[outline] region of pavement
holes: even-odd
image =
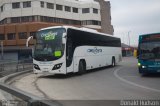
[[[11,76],[15,76],[16,74],[19,75],[19,73],[26,73],[30,71],[25,71],[32,67],[32,64],[18,64],[18,68],[17,65],[17,63],[14,63],[10,62],[9,64],[9,62],[6,64],[0,65],[0,83],[5,83],[5,81],[8,77],[11,78]],[[0,100],[8,100],[12,99],[13,95],[10,94],[0,89]],[[20,77],[22,77],[21,75]],[[26,74],[25,75],[26,77]]]
[[[1,93],[4,91],[0,90],[0,100],[5,100],[5,98],[3,94]]]

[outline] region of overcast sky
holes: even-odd
[[[111,4],[111,8],[112,24],[114,27],[116,36],[121,37],[122,41],[123,42],[127,44],[128,44],[128,31],[130,36],[131,41],[131,45],[137,45],[138,41],[138,37],[140,34],[153,33],[160,32],[160,0],[110,0]]]
[[[114,35],[120,37],[123,43],[129,44],[128,41],[128,31],[130,36],[131,45],[137,45],[138,41],[138,36],[141,34],[151,33],[160,32],[160,0],[108,0],[111,4],[111,10],[112,24],[114,27],[115,32]]]

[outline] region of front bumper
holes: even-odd
[[[160,67],[158,68],[147,68],[149,67],[145,68],[139,67],[139,73],[160,73]]]
[[[45,74],[46,76],[46,74],[50,75],[57,74],[66,74],[66,70],[59,69],[55,70],[38,70],[34,68],[33,73],[38,74]]]

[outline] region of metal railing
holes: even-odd
[[[32,66],[32,61],[31,60],[27,60],[13,61],[9,60],[11,61],[1,61],[0,64],[0,77],[1,77],[14,73],[27,70],[30,69],[32,69],[33,65]]]
[[[17,102],[17,98],[19,98],[20,102],[22,101],[27,104],[23,106],[61,106],[58,102],[53,101],[49,100],[45,100],[45,98],[42,98],[38,97],[26,92],[9,85],[6,84],[7,80],[17,76],[21,74],[18,73],[25,73],[26,71],[30,72],[27,70],[32,70],[33,66],[32,60],[23,60],[19,61],[0,61],[0,77],[4,77],[2,79],[6,77],[7,75],[7,79],[4,80],[0,82],[0,91],[1,89],[0,93],[1,93],[5,94],[9,96],[9,98],[13,99],[14,100],[0,100],[0,106],[2,105],[3,106],[3,104],[4,102],[5,104],[4,106],[6,106],[6,104],[7,103],[9,104],[7,106],[10,106],[10,105],[15,106],[21,106],[23,105],[13,105],[13,102]],[[11,103],[6,102],[8,101]],[[9,78],[8,76],[9,74]]]

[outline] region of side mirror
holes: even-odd
[[[138,59],[139,59],[139,56],[135,57]]]
[[[26,42],[26,47],[29,47],[29,42],[32,38],[33,40],[33,36],[32,36],[28,37],[28,38]]]
[[[64,33],[63,33],[62,37],[65,38],[66,38],[66,35],[68,34]]]
[[[66,42],[66,38],[62,38],[62,44],[65,44]]]
[[[32,48],[32,53],[31,57],[33,58],[34,54],[34,48]]]
[[[66,33],[63,33],[62,40],[62,44],[65,44],[66,42]]]

